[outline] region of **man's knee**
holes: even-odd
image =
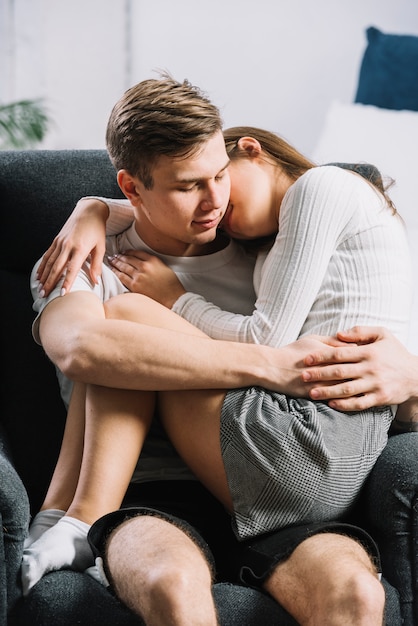
[[[143,583],[155,587],[163,583],[170,586],[176,585],[180,587],[186,584],[195,584],[196,577],[210,585],[212,581],[212,567],[198,543],[188,535],[186,531],[167,520],[154,515],[140,515],[124,522],[113,531],[109,538],[106,553],[107,566],[112,579],[134,575],[141,578]]]
[[[195,620],[196,624],[216,624],[214,605],[211,592],[212,580],[212,568],[200,546],[183,530],[166,520],[152,515],[145,515],[130,519],[114,530],[109,538],[106,554],[106,563],[112,586],[117,594],[128,606],[146,619],[147,615],[159,613],[169,614],[176,617],[173,623],[188,623],[184,618]]]
[[[368,571],[360,569],[356,572],[353,570],[347,578],[344,587],[339,589],[339,595],[333,598],[333,605],[338,607],[343,601],[347,612],[355,611],[358,613],[359,619],[363,617],[365,618],[369,615],[375,615],[382,619],[384,610],[385,600],[385,594],[383,586],[377,578]]]
[[[314,535],[303,541],[286,560],[279,563],[265,583],[265,589],[302,624],[320,624],[322,619],[332,620],[321,623],[350,624],[378,624],[383,617],[385,597],[383,588],[379,581],[377,572],[372,560],[365,550],[355,539],[338,534],[325,533]]]

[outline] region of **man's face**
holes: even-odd
[[[146,243],[158,252],[178,256],[199,254],[199,247],[213,241],[216,236],[217,227],[225,212],[229,201],[230,185],[228,168],[229,160],[225,148],[223,134],[219,132],[206,142],[197,154],[184,158],[160,157],[152,172],[154,184],[152,189],[146,189],[138,179],[133,179],[137,196],[129,198],[136,208],[137,230]]]

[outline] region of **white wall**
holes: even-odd
[[[0,0],[0,88],[0,102],[8,102],[25,98],[43,97],[53,123],[43,148],[92,148],[104,146],[104,130],[112,106],[129,84],[126,74],[125,0],[30,0]]]
[[[105,126],[112,105],[127,87],[145,78],[155,76],[158,69],[168,69],[176,79],[187,78],[204,89],[221,108],[226,125],[249,124],[262,126],[280,133],[309,156],[313,151],[329,105],[334,98],[348,103],[354,100],[360,62],[366,45],[365,30],[370,24],[390,33],[418,34],[418,0],[295,0],[283,2],[273,0],[124,0],[0,0],[0,101],[27,97],[44,96],[55,122],[45,143],[46,148],[79,148],[104,147]],[[10,5],[15,7],[15,14],[10,17]],[[5,34],[5,15],[9,23]]]

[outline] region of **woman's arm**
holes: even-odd
[[[350,220],[355,209],[351,200],[352,175],[338,170],[327,172],[320,167],[320,172],[309,173],[289,189],[282,204],[277,238],[264,263],[253,315],[245,316],[223,311],[196,294],[183,294],[173,306],[173,310],[214,338],[275,346],[286,345],[298,338],[320,290],[331,259],[347,224]],[[329,313],[330,320],[335,312]]]
[[[64,273],[65,277],[63,284],[63,294],[70,290],[76,276],[86,259],[90,256],[91,265],[89,271],[92,282],[96,283],[100,275],[105,249],[105,235],[110,234],[116,234],[126,229],[134,221],[133,208],[128,200],[114,200],[96,197],[87,197],[80,200],[44,255],[39,268],[38,277],[47,296]]]

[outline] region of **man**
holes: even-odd
[[[294,395],[307,395],[309,388],[300,381],[304,355],[319,348],[318,341],[306,339],[279,350],[257,345],[216,342],[104,317],[102,301],[114,293],[106,291],[109,269],[102,268],[103,283],[99,281],[99,298],[93,293],[98,287],[77,287],[63,298],[56,297],[65,285],[50,293],[51,283],[43,278],[48,275],[48,263],[54,263],[63,250],[64,265],[56,271],[77,271],[80,254],[65,250],[65,238],[59,238],[40,270],[40,297],[36,299],[40,339],[49,357],[69,379],[93,385],[148,390],[225,388],[257,385]],[[108,148],[118,171],[118,182],[136,210],[136,233],[154,254],[184,259],[201,255],[202,261],[228,249],[215,230],[225,211],[229,198],[228,162],[221,134],[221,122],[218,111],[196,88],[167,79],[146,81],[128,91],[115,107],[108,127]],[[105,560],[105,570],[118,597],[150,624],[217,624],[217,618],[211,591],[212,576],[211,557],[202,536],[209,541],[219,568],[221,549],[210,531],[213,519],[195,521],[197,509],[208,501],[201,491],[201,501],[186,512],[183,507],[191,497],[188,485],[172,482],[173,502],[167,504],[167,483],[151,483],[145,498],[143,489],[134,493],[129,504],[135,503],[135,510],[114,513],[94,525],[90,534],[95,547]],[[363,541],[372,554],[373,543],[362,530],[331,526],[327,529],[309,529],[303,542],[283,533],[286,546],[290,546],[285,557],[275,541],[257,544],[254,554],[266,562],[262,585],[302,624],[382,624],[384,595],[369,553],[353,536]],[[248,293],[248,277],[253,269],[238,262],[241,283]],[[225,540],[229,532],[220,510],[216,519]],[[194,192],[187,199],[182,187],[193,180]],[[241,551],[231,533],[229,554]],[[102,258],[103,250],[94,249],[92,259]],[[83,241],[83,250],[91,251],[87,241]]]

